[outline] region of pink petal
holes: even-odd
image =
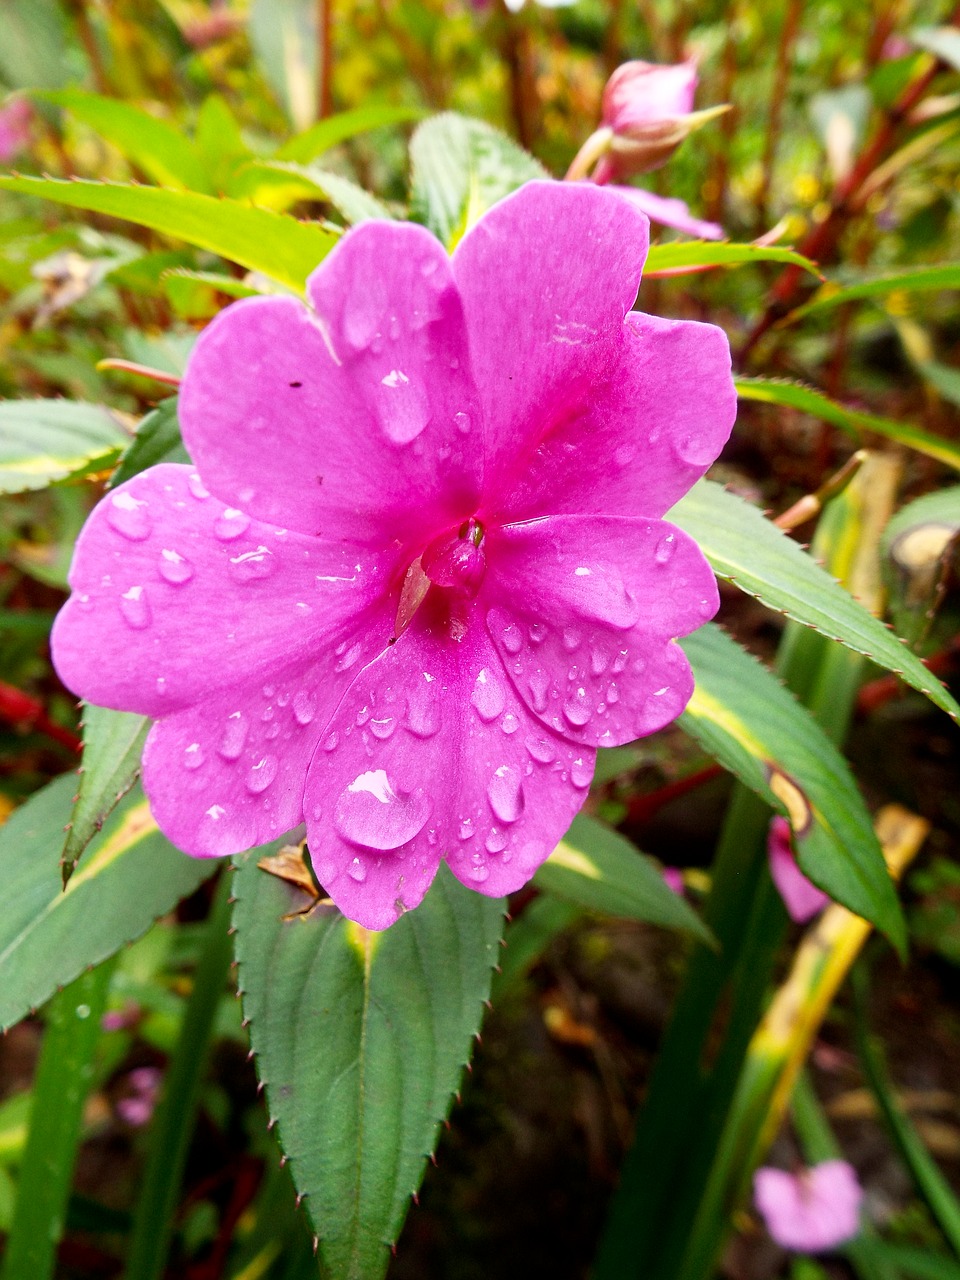
[[[605,384],[595,389],[591,406],[542,437],[526,468],[513,476],[502,505],[513,520],[565,512],[631,516],[662,516],[700,478],[719,454],[729,436],[736,414],[736,394],[730,375],[729,343],[723,331],[713,325],[663,319],[632,311],[623,326],[625,339],[618,364]]]
[[[594,746],[615,746],[650,733],[673,720],[684,708],[694,687],[688,664],[674,637],[692,631],[715,613],[719,603],[715,579],[696,543],[676,527],[661,521],[567,516],[537,520],[491,533],[488,558],[496,578],[484,595],[488,629],[514,685],[531,711],[562,736]]]
[[[831,902],[829,896],[813,884],[799,869],[793,849],[789,822],[781,815],[771,820],[768,841],[768,852],[771,876],[791,919],[798,923],[805,923]]]
[[[494,207],[466,235],[454,253],[453,267],[466,312],[474,377],[482,403],[486,428],[487,492],[501,496],[516,483],[518,465],[529,466],[541,438],[584,410],[617,363],[623,318],[635,300],[648,243],[648,221],[621,197],[588,183],[530,182]]]
[[[863,1193],[852,1166],[841,1160],[832,1160],[817,1165],[797,1175],[769,1167],[758,1169],[754,1176],[754,1200],[772,1238],[784,1248],[806,1253],[816,1253],[830,1250],[855,1237],[861,1228],[859,1218]]]
[[[179,398],[184,440],[207,485],[223,499],[257,517],[307,533],[382,545],[384,540],[417,538],[444,528],[475,506],[482,461],[480,412],[471,377],[461,305],[442,246],[423,227],[370,221],[350,231],[311,277],[307,287],[315,311],[289,298],[249,299],[225,309],[201,335],[191,356]]]
[[[567,743],[532,720],[513,690],[477,618],[458,645],[439,640],[428,608],[387,652],[360,673],[330,725],[330,734],[311,765],[305,796],[308,842],[318,879],[344,913],[366,927],[381,930],[421,901],[443,856],[463,883],[493,897],[511,892],[526,882],[559,841],[585,798],[594,767],[594,752],[582,746]]]
[[[73,593],[56,619],[52,640],[53,663],[67,688],[96,704],[158,716],[180,710],[222,688],[244,681],[258,688],[275,671],[295,661],[307,665],[349,619],[361,613],[382,590],[393,553],[359,555],[350,546],[325,543],[256,521],[209,496],[189,466],[163,465],[148,470],[104,496],[79,536],[69,577]],[[379,638],[384,645],[391,634],[389,625]]]
[[[642,188],[619,185],[612,188],[629,200],[655,223],[677,229],[694,237],[707,240],[723,240],[727,234],[719,224],[697,218],[691,214],[688,205],[678,198],[664,197]]]

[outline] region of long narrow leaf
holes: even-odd
[[[360,134],[377,128],[407,123],[422,118],[424,111],[420,108],[376,103],[340,113],[319,121],[291,139],[275,153],[275,160],[308,163],[334,146]]]

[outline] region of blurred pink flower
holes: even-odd
[[[724,238],[725,232],[719,224],[697,218],[691,214],[688,205],[680,199],[664,197],[641,188],[626,186],[617,186],[612,188],[629,199],[654,222],[675,228],[695,237],[707,240],[719,240]]]
[[[0,163],[5,164],[16,158],[19,153],[26,149],[30,141],[30,124],[32,116],[32,109],[29,102],[22,98],[14,98],[0,106]]]
[[[771,1237],[784,1248],[805,1253],[827,1252],[859,1234],[863,1192],[850,1163],[837,1159],[824,1162],[796,1174],[770,1167],[759,1168],[754,1175],[754,1201]]]
[[[682,872],[679,868],[671,866],[664,866],[662,869],[662,875],[664,880],[670,889],[679,896],[683,896],[685,889],[684,881]]]
[[[768,837],[768,853],[771,876],[790,916],[796,923],[805,923],[831,902],[829,896],[810,882],[798,867],[792,843],[792,835],[789,821],[780,815],[771,820]]]
[[[714,615],[718,601],[714,576],[693,540],[661,518],[716,457],[730,432],[736,405],[726,336],[712,326],[631,312],[647,247],[648,221],[623,198],[592,185],[534,182],[492,208],[462,240],[452,259],[426,230],[411,223],[366,222],[348,233],[308,281],[309,308],[291,297],[252,298],[230,306],[199,336],[178,402],[184,440],[197,468],[164,464],[144,472],[104,497],[80,534],[70,575],[73,593],[54,625],[53,652],[67,686],[92,702],[156,717],[144,752],[143,777],[154,815],[169,838],[195,856],[225,856],[272,839],[305,820],[316,876],[344,913],[368,928],[383,929],[422,898],[443,858],[463,883],[493,897],[517,890],[552,851],[586,796],[598,748],[654,732],[680,713],[693,690],[689,665],[675,640]]]
[[[121,1118],[131,1125],[139,1127],[149,1123],[157,1103],[162,1079],[162,1073],[159,1068],[146,1066],[132,1070],[127,1076],[126,1083],[130,1090],[129,1094],[117,1102],[116,1109]]]

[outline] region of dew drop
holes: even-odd
[[[350,863],[347,868],[348,874],[355,882],[362,883],[366,878],[366,868],[359,858],[355,857]]]
[[[173,549],[162,549],[159,571],[164,580],[173,585],[182,585],[190,581],[194,575],[194,569],[190,561]]]
[[[277,722],[273,722],[267,729],[264,736],[266,740],[271,741],[277,738],[281,731],[281,725]]]
[[[528,752],[538,763],[549,764],[555,760],[556,754],[554,747],[546,737],[535,737],[527,740],[526,744]]]
[[[583,687],[578,687],[564,704],[563,713],[567,721],[574,727],[582,727],[590,720],[592,713],[590,701]]]
[[[620,702],[620,691],[617,687],[616,680],[611,680],[607,690],[607,700],[611,705],[616,702]]]
[[[505,734],[510,735],[514,733],[519,727],[520,723],[518,717],[511,712],[506,712],[501,720],[500,727]]]
[[[192,771],[202,766],[204,762],[205,758],[203,751],[199,743],[195,742],[184,748],[183,763],[187,769]]]
[[[132,587],[120,597],[120,608],[122,615],[129,626],[134,629],[141,630],[148,628],[152,620],[152,616],[148,600],[144,588],[138,585]]]
[[[505,699],[503,689],[493,673],[488,668],[484,668],[478,674],[471,697],[471,701],[483,721],[489,723],[500,715],[504,711]]]
[[[485,841],[485,846],[488,852],[493,853],[501,853],[505,849],[508,842],[508,836],[497,828],[492,828]]]
[[[146,510],[146,502],[136,499],[129,491],[121,491],[112,495],[107,509],[107,522],[117,533],[131,541],[144,541],[149,537],[152,530],[152,522]]]
[[[495,772],[487,788],[487,794],[490,805],[496,817],[505,823],[515,822],[522,814],[524,807],[524,797],[521,777],[517,770],[507,765],[502,765]]]
[[[193,497],[200,501],[206,500],[210,496],[209,492],[204,485],[198,473],[191,473],[188,477],[187,482],[188,488]]]
[[[627,665],[629,654],[629,650],[620,650],[613,661],[611,670],[613,674],[619,674],[623,672]]]
[[[547,695],[550,685],[550,678],[543,669],[538,669],[529,677],[529,683],[533,704],[536,711],[541,713],[545,711],[547,706]]]
[[[240,510],[232,508],[226,508],[216,520],[214,526],[214,534],[220,541],[229,542],[243,535],[250,526],[250,518]]]
[[[162,696],[167,692],[167,682],[166,677],[157,677],[156,682],[155,682],[157,693]]]
[[[334,729],[323,742],[323,749],[327,752],[333,752],[339,744],[339,735]]]
[[[424,673],[423,681],[417,683],[409,696],[406,726],[415,737],[426,738],[434,736],[439,730],[441,723],[439,701],[432,688],[433,680]]]
[[[428,422],[430,415],[429,402],[419,383],[412,381],[402,370],[392,369],[381,381],[377,399],[380,419],[384,432],[394,444],[405,445],[413,441],[422,433]]]
[[[276,777],[278,769],[278,761],[275,756],[267,754],[251,767],[246,780],[247,790],[254,794],[259,794],[266,790]]]
[[[343,642],[335,651],[338,656],[338,660],[335,664],[334,670],[339,673],[347,670],[355,664],[361,653],[361,642],[357,642],[348,648],[347,642]]]
[[[425,827],[432,806],[421,788],[404,795],[395,791],[385,771],[380,769],[362,773],[340,793],[333,816],[334,824],[340,835],[351,842],[378,850],[395,850],[415,837]]]
[[[298,723],[304,726],[308,724],[314,719],[316,712],[316,697],[309,691],[305,689],[300,689],[293,698],[293,714]]]
[[[472,855],[470,868],[468,873],[470,878],[474,881],[480,883],[486,880],[489,876],[489,869],[481,853],[478,851]]]
[[[655,552],[655,560],[658,565],[666,565],[672,557],[676,548],[676,537],[674,533],[670,533],[661,538]]]
[[[275,558],[268,547],[261,545],[254,550],[245,552],[235,557],[230,557],[230,563],[232,575],[238,582],[246,583],[264,579],[272,575],[276,567]]]
[[[523,644],[522,636],[518,627],[514,624],[510,624],[502,632],[502,642],[505,649],[510,653],[515,655],[520,652]]]
[[[597,646],[591,647],[591,671],[594,676],[599,676],[605,672],[609,664],[609,655],[603,650]]]
[[[582,638],[581,632],[574,628],[564,628],[562,635],[563,648],[569,652],[574,652],[579,648]]]
[[[276,692],[276,687],[272,684],[265,684],[262,688],[262,693],[265,698],[269,699],[273,698]]]
[[[574,786],[581,790],[589,787],[594,771],[592,763],[586,763],[581,757],[573,761],[570,771],[570,778]]]
[[[376,739],[383,740],[387,740],[392,736],[398,723],[394,717],[384,717],[377,719],[370,719],[370,729]]]
[[[529,628],[530,641],[534,644],[541,644],[546,637],[547,633],[547,627],[542,623],[532,623]]]
[[[256,828],[250,815],[245,811],[235,813],[221,805],[213,804],[201,818],[197,831],[196,844],[202,856],[221,857],[245,850],[254,844],[256,837]]]
[[[237,711],[229,715],[217,750],[219,755],[226,760],[231,761],[238,759],[245,745],[248,729],[248,721],[241,711]]]
[[[468,817],[461,820],[458,833],[460,840],[465,841],[471,839],[476,835],[472,818]]]

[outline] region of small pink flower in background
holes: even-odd
[[[759,1168],[754,1175],[754,1201],[771,1237],[784,1248],[803,1253],[817,1253],[831,1250],[858,1235],[863,1191],[852,1166],[844,1160],[829,1160],[795,1174],[770,1167]]]
[[[648,221],[625,200],[592,185],[535,182],[498,204],[463,238],[451,260],[430,233],[413,224],[370,221],[349,232],[308,281],[309,307],[290,297],[252,298],[227,307],[199,337],[180,391],[184,441],[197,466],[158,465],[106,495],[80,534],[70,575],[73,593],[56,621],[52,651],[63,682],[87,700],[156,717],[143,757],[143,780],[156,820],[172,841],[194,856],[226,856],[278,837],[304,820],[317,878],[346,916],[379,930],[419,903],[443,858],[463,884],[495,897],[519,889],[554,848],[585,799],[598,747],[626,743],[677,717],[693,690],[689,665],[674,639],[699,627],[719,605],[713,574],[693,540],[661,518],[715,459],[730,432],[736,405],[726,336],[713,326],[631,312],[647,247]]]
[[[117,1102],[116,1109],[121,1118],[132,1126],[140,1127],[148,1123],[151,1118],[157,1104],[162,1078],[162,1073],[159,1068],[149,1066],[133,1069],[126,1078],[126,1083],[131,1091]]]
[[[613,73],[605,86],[602,102],[602,120],[619,136],[642,135],[645,126],[683,117],[691,113],[698,79],[695,61],[691,60],[672,65],[655,64],[635,59],[621,65]]]
[[[768,838],[768,853],[771,876],[791,919],[798,923],[806,923],[830,902],[829,896],[813,884],[799,869],[793,847],[791,829],[788,820],[780,815],[771,820]]]
[[[682,872],[679,868],[671,866],[664,866],[662,869],[662,875],[665,882],[670,889],[679,896],[683,896],[685,891],[685,886]]]
[[[28,147],[30,140],[30,124],[32,116],[32,109],[27,99],[15,98],[0,106],[0,164],[7,164]]]

